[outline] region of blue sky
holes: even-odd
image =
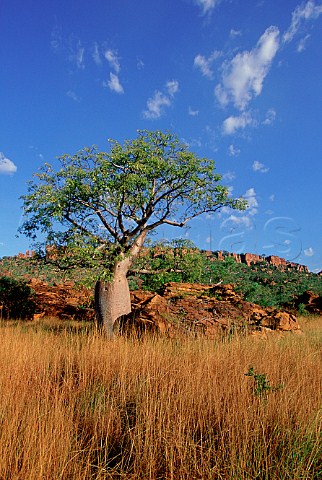
[[[56,157],[94,144],[107,151],[107,138],[120,140],[136,138],[138,129],[171,130],[187,143],[196,154],[215,159],[218,171],[234,196],[244,195],[250,201],[246,212],[223,211],[215,216],[205,216],[194,221],[187,230],[173,229],[159,231],[159,237],[176,238],[180,236],[189,238],[201,248],[277,255],[308,266],[313,271],[322,271],[322,166],[322,2],[317,0],[145,0],[70,0],[66,1],[2,0],[0,14],[0,86],[2,119],[0,133],[0,257],[24,252],[29,246],[28,239],[15,237],[21,220],[21,195],[26,194],[27,182],[44,162],[56,164]]]

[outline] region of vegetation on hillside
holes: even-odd
[[[249,266],[235,261],[233,257],[228,256],[222,261],[218,260],[195,248],[191,248],[191,245],[180,245],[175,241],[160,248],[159,244],[153,249],[148,250],[146,256],[141,258],[141,262],[149,267],[154,274],[138,274],[132,277],[133,281],[142,288],[154,291],[162,290],[164,284],[169,281],[182,282],[194,282],[208,284],[221,282],[225,284],[231,283],[235,285],[235,290],[243,294],[245,300],[265,306],[273,306],[280,307],[288,303],[292,304],[295,298],[307,290],[311,290],[318,295],[322,295],[322,277],[313,273],[301,272],[291,268],[285,269],[263,262],[255,263]]]
[[[204,252],[197,249],[191,244],[181,240],[175,240],[168,243],[157,244],[145,249],[142,255],[135,262],[129,276],[129,282],[131,289],[140,288],[158,292],[162,290],[166,282],[185,282],[209,284],[221,282],[234,284],[236,291],[244,295],[245,300],[265,306],[275,306],[280,307],[286,304],[292,304],[295,298],[307,290],[322,296],[322,276],[293,269],[282,269],[264,262],[253,264],[249,266],[236,262],[233,258],[228,256],[222,262],[210,257]],[[35,256],[30,258],[7,257],[0,260],[0,276],[9,275],[16,279],[24,279],[37,278],[50,284],[71,281],[91,288],[100,272],[100,265],[89,267],[80,264],[76,267],[69,268],[48,257]]]

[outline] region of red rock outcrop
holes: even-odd
[[[305,309],[308,313],[322,315],[322,296],[320,296],[310,291],[305,291],[302,295],[298,296],[295,302],[295,306],[299,307],[299,305],[304,305]]]
[[[36,253],[32,250],[28,250],[24,253],[20,253],[16,256],[19,258],[32,258],[35,254]]]
[[[265,257],[267,262],[272,265],[279,266],[283,265],[284,267],[287,263],[286,260],[283,258],[277,256],[271,255],[266,257]]]
[[[308,273],[308,268],[307,266],[288,261],[278,256],[271,255],[267,256],[263,256],[255,254],[249,253],[243,253],[239,254],[227,252],[219,251],[214,252],[208,251],[206,253],[208,259],[214,258],[220,261],[226,260],[224,258],[230,257],[234,258],[237,263],[242,263],[248,266],[254,264],[263,262],[274,266],[283,270],[290,269],[298,271]]]
[[[299,332],[300,328],[295,315],[272,308],[263,308],[257,305],[244,301],[234,290],[233,285],[219,285],[215,286],[186,284],[170,282],[166,286],[162,296],[148,292],[132,292],[132,313],[123,320],[123,329],[130,328],[134,326],[136,330],[147,330],[165,334],[171,337],[179,333],[200,334],[213,337],[232,334],[237,332],[241,334],[266,335],[271,332],[284,332],[288,331]]]
[[[245,265],[250,266],[251,264],[258,263],[266,260],[265,259],[265,258],[259,255],[255,254],[246,253],[244,254],[240,254],[241,262],[242,263],[247,264]]]
[[[300,330],[296,317],[289,313],[272,308],[263,308],[257,305],[244,301],[241,295],[237,294],[232,284],[222,285],[204,285],[172,282],[166,284],[162,295],[144,291],[135,291],[131,293],[132,307],[132,312],[121,320],[121,329],[126,330],[133,328],[137,331],[150,331],[167,335],[171,337],[180,334],[204,335],[214,337],[236,333],[259,335],[266,335],[271,332],[282,332],[289,331],[296,332]],[[34,279],[29,283],[36,293],[37,310],[35,316],[35,320],[47,316],[65,319],[86,320],[95,321],[95,315],[92,305],[92,291],[85,288],[77,289],[72,283],[68,284],[51,286]]]
[[[85,288],[75,288],[74,283],[68,283],[51,286],[36,279],[32,279],[29,283],[29,286],[36,292],[36,313],[33,319],[38,319],[46,316],[51,317],[55,317],[63,319],[88,320],[94,320],[95,316],[94,311],[91,307],[92,301],[92,292]]]

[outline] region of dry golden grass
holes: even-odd
[[[321,424],[322,318],[302,318],[304,335],[273,336],[266,340],[239,337],[219,342],[203,339],[181,339],[173,340],[150,338],[138,340],[118,338],[111,343],[90,330],[72,325],[68,329],[55,323],[21,324],[1,324],[0,375],[0,478],[9,480],[72,479],[213,479],[291,479],[317,479],[322,477]],[[259,389],[262,394],[254,395],[254,377],[244,376],[251,366],[271,387],[281,386],[277,389]]]

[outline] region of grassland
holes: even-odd
[[[110,342],[95,333],[92,327],[78,324],[61,324],[47,320],[27,323],[2,322],[0,326],[0,478],[9,480],[72,479],[179,479],[226,480],[318,479],[322,477],[321,424],[322,317],[304,317],[300,319],[303,335],[272,336],[267,339],[235,337],[226,341],[211,341],[206,339],[120,338]],[[257,377],[245,375],[251,366]]]

